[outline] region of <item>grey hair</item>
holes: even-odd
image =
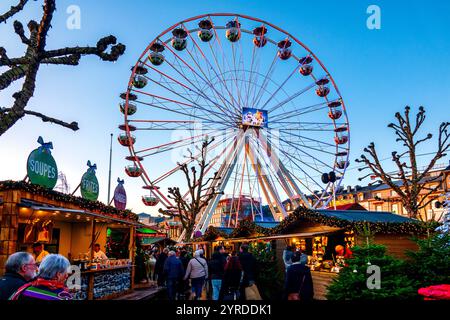
[[[174,251],[169,251],[168,256],[175,256],[176,254],[176,252]]]
[[[194,257],[199,257],[203,254],[203,250],[201,249],[198,250],[194,252]]]
[[[68,259],[61,255],[57,254],[48,254],[42,261],[39,267],[39,272],[38,276],[45,279],[50,280],[56,279],[57,273],[67,273],[69,266],[70,268],[70,263]]]
[[[21,270],[22,266],[30,262],[33,258],[31,254],[26,252],[18,252],[9,256],[6,262],[5,267],[5,271],[8,273],[17,273]]]

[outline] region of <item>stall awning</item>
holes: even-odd
[[[166,238],[159,237],[155,237],[153,238],[149,237],[147,238],[142,238],[142,245],[149,245],[157,243],[162,241],[166,239]]]
[[[32,210],[39,211],[55,211],[64,213],[68,213],[88,216],[94,219],[97,219],[103,222],[107,222],[120,223],[132,226],[139,227],[145,226],[141,223],[137,222],[103,215],[84,210],[70,209],[62,207],[56,207],[43,204],[39,203],[40,204],[26,200],[22,200],[18,205],[20,207],[28,208]]]

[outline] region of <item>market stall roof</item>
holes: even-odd
[[[69,209],[68,208],[52,206],[47,204],[40,203],[25,199],[21,199],[21,202],[17,205],[22,208],[28,208],[36,211],[49,212],[57,212],[78,215],[84,215],[103,222],[110,222],[124,224],[139,227],[145,226],[143,224],[136,221],[127,220],[109,216],[99,214],[85,210]]]
[[[177,242],[167,237],[147,237],[141,239],[141,245],[150,245],[158,243],[163,241],[170,244],[174,244]]]
[[[351,221],[364,221],[378,223],[382,222],[389,223],[394,223],[415,222],[416,220],[412,219],[388,212],[365,211],[359,210],[315,210],[319,213],[323,215],[328,217],[332,217],[344,220]]]

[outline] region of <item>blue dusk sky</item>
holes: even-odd
[[[114,134],[112,173],[112,190],[118,177],[124,178],[128,196],[128,207],[134,211],[156,214],[156,208],[150,209],[141,203],[142,181],[126,177],[123,169],[126,163],[127,150],[117,143],[118,125],[124,121],[118,108],[119,94],[125,91],[130,75],[130,70],[146,47],[159,33],[179,21],[205,13],[223,12],[238,13],[259,18],[280,27],[294,35],[309,47],[325,65],[338,85],[347,108],[351,132],[351,166],[345,177],[344,185],[360,184],[354,161],[369,142],[375,142],[382,158],[387,158],[393,149],[394,134],[386,125],[394,120],[394,113],[410,105],[414,113],[421,104],[426,108],[428,116],[422,133],[436,133],[439,124],[450,119],[450,1],[395,1],[391,0],[301,1],[231,0],[163,1],[57,0],[57,8],[47,42],[47,49],[78,45],[94,45],[101,37],[111,34],[127,46],[126,53],[116,63],[102,62],[95,56],[83,57],[79,66],[41,66],[37,79],[36,91],[27,108],[68,122],[77,121],[81,129],[76,132],[54,125],[47,124],[36,118],[27,116],[0,137],[0,180],[21,180],[26,174],[26,162],[29,152],[37,147],[37,139],[41,134],[45,141],[52,141],[54,146],[53,154],[58,164],[58,169],[65,173],[72,190],[76,187],[86,169],[87,160],[97,164],[97,173],[100,183],[100,201],[106,201],[109,157],[110,132]],[[24,48],[14,31],[11,19],[7,24],[0,24],[0,46],[6,47],[9,57],[22,56]],[[26,24],[30,18],[40,19],[42,1],[30,1],[25,10],[14,17]],[[368,5],[377,4],[381,10],[381,30],[369,30],[366,25]],[[81,10],[81,29],[71,30],[65,26],[68,18],[67,7],[77,5]],[[11,94],[20,87],[16,85],[0,92],[0,107],[10,107],[12,102]],[[153,162],[146,160],[145,166],[150,173],[161,173],[158,161]],[[421,148],[420,153],[432,152],[436,147],[436,139]],[[17,0],[3,0],[0,4],[0,12],[6,11]],[[420,160],[424,165],[428,158],[424,156]]]

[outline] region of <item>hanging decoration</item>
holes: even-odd
[[[95,201],[98,199],[99,193],[99,184],[97,179],[95,169],[96,171],[97,167],[95,163],[93,166],[89,160],[87,163],[88,169],[86,173],[82,176],[81,183],[81,193],[83,198],[88,200]]]
[[[46,188],[50,189],[54,188],[57,182],[58,176],[58,172],[56,163],[51,153],[51,149],[53,149],[53,144],[50,142],[45,143],[42,137],[40,135],[37,141],[41,146],[31,152],[28,158],[27,163],[27,174],[32,184],[39,185]]]
[[[117,180],[118,184],[114,192],[114,205],[117,209],[121,210],[125,210],[127,202],[127,197],[125,189],[123,185],[124,185],[124,181],[119,178]]]

